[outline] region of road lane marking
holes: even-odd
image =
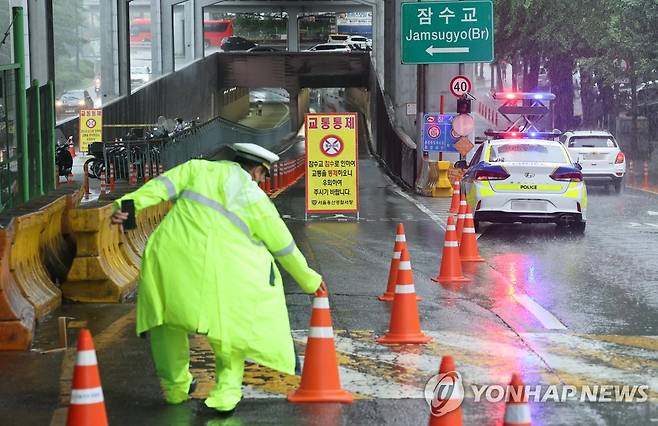
[[[436,223],[445,231],[446,229],[446,221],[442,218],[434,213],[424,205],[400,189],[397,184],[396,185],[388,175],[383,175],[392,187],[393,192],[404,198],[413,204],[421,211],[429,217]]]
[[[658,212],[652,211],[648,210],[650,211],[647,211],[648,215],[653,216],[658,216]]]
[[[537,319],[546,329],[559,330],[565,330],[568,328],[562,323],[552,314],[540,305],[529,296],[524,294],[514,293],[513,297],[516,302],[521,305]],[[393,191],[409,201],[413,204],[420,210],[428,216],[445,231],[445,221],[422,204],[409,195],[402,191],[389,177],[385,175],[386,178],[393,187]],[[482,235],[479,233],[477,239]]]
[[[520,304],[527,310],[534,315],[545,328],[553,330],[565,330],[568,328],[562,323],[557,318],[527,295],[514,293],[511,297]]]
[[[648,343],[654,336],[603,336],[562,333],[514,333],[505,329],[488,334],[462,333],[447,331],[426,331],[434,340],[428,345],[380,345],[375,342],[377,335],[373,330],[335,330],[335,346],[342,388],[354,393],[356,399],[420,399],[425,382],[436,373],[442,356],[449,353],[453,356],[464,379],[466,398],[474,397],[470,385],[501,384],[507,383],[512,372],[522,368],[526,384],[567,384],[576,386],[610,384],[649,385],[649,397],[654,401],[658,395],[658,379],[653,368],[646,367],[651,361],[642,349],[604,340],[632,341],[636,338]],[[288,393],[299,386],[300,377],[288,375],[248,362],[245,369],[243,392],[246,398],[285,398]],[[200,382],[192,398],[205,398],[214,384],[214,355],[204,336],[192,337],[192,373]],[[307,330],[293,330],[292,334],[302,356],[306,343]]]

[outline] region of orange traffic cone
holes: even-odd
[[[314,298],[308,338],[306,348],[300,385],[298,389],[288,394],[288,401],[293,402],[328,402],[351,403],[353,399],[351,394],[341,388],[337,361],[334,344],[333,331],[328,299],[328,295],[324,292]]]
[[[459,247],[456,236],[454,220],[452,216],[449,216],[448,219],[444,245],[440,268],[439,275],[431,280],[442,283],[471,281],[469,279],[465,278],[462,271],[460,255],[459,254]]]
[[[518,374],[513,374],[510,384],[507,390],[507,397],[508,397],[506,406],[503,426],[531,426],[531,418],[530,411],[522,380]]]
[[[382,295],[378,297],[379,300],[384,301],[393,301],[394,297],[394,292],[397,278],[398,268],[400,260],[401,250],[407,248],[403,223],[399,223],[397,226],[394,246],[393,250],[394,250],[393,256],[391,260],[388,278],[388,282],[386,291]]]
[[[69,145],[69,152],[72,158],[76,157],[76,154],[75,149],[72,143],[70,144]]]
[[[460,201],[461,197],[460,196],[460,182],[456,180],[453,184],[453,191],[450,208],[448,212],[449,213],[453,214],[458,213],[459,209]]]
[[[401,253],[394,298],[388,333],[376,341],[383,344],[415,344],[426,343],[431,340],[431,337],[424,335],[420,328],[420,322],[413,278],[408,250],[404,248]]]
[[[479,256],[477,241],[472,211],[471,212],[470,206],[466,206],[466,211],[462,236],[460,247],[460,257],[462,262],[484,262],[483,258]]]
[[[108,424],[103,394],[97,364],[96,355],[90,331],[87,329],[81,329],[78,341],[75,367],[73,375],[70,403],[67,420],[67,426],[87,426],[89,425],[100,426]]]
[[[433,395],[429,426],[463,426],[462,417],[461,406],[464,396],[463,385],[460,377],[456,370],[455,364],[452,356],[445,355],[442,358],[439,370],[440,386],[437,393]]]
[[[462,236],[467,205],[464,195],[462,194],[461,196],[459,208],[456,225],[456,231],[457,241],[460,242]]]

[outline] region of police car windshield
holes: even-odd
[[[605,136],[586,136],[584,137],[574,137],[569,140],[568,146],[578,148],[578,147],[605,148],[614,148],[616,145],[613,139]]]
[[[515,143],[513,144],[496,144],[492,145],[492,149],[490,157],[490,162],[535,162],[562,163],[567,162],[563,150],[558,146],[554,146],[539,144],[523,144]]]

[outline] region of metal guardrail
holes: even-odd
[[[118,180],[126,180],[131,184],[135,184],[139,181],[145,182],[166,170],[195,158],[203,158],[213,153],[223,146],[237,142],[254,143],[269,148],[280,146],[281,141],[290,136],[290,119],[273,129],[255,129],[219,117],[164,139],[118,141],[102,143],[103,155],[103,162],[91,163],[91,173],[101,178],[101,191],[105,189],[103,184],[112,184]]]
[[[395,115],[393,107],[381,88],[377,77],[373,76],[374,81],[372,85],[374,89],[372,97],[371,110],[374,126],[373,130],[375,142],[375,154],[394,176],[398,177],[409,189],[414,187],[417,175],[417,146],[413,141],[395,122]]]

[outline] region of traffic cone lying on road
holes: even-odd
[[[379,300],[386,301],[393,301],[400,257],[402,249],[407,249],[406,238],[403,224],[401,223],[397,225],[395,241],[393,250],[394,250],[390,265],[387,287],[386,291],[382,295],[378,297]]]
[[[449,209],[448,213],[454,214],[459,212],[459,208],[461,196],[460,198],[460,182],[456,180],[453,184],[453,191],[450,209]]]
[[[417,344],[426,343],[432,339],[428,336],[424,335],[421,330],[413,277],[408,250],[406,248],[402,250],[398,272],[394,298],[388,333],[384,336],[376,341],[383,344]]]
[[[460,376],[456,369],[452,356],[443,356],[440,364],[438,380],[433,393],[429,426],[463,426],[462,417],[461,406],[464,396],[463,384]]]
[[[288,400],[295,403],[300,402],[328,402],[351,403],[353,399],[351,394],[341,388],[338,367],[335,350],[332,323],[327,292],[323,292],[314,298],[308,338],[305,352],[300,387],[296,390],[288,394]]]
[[[471,281],[463,276],[461,264],[461,260],[459,252],[459,244],[456,236],[454,220],[452,216],[448,217],[444,245],[440,268],[439,275],[431,280],[442,283],[459,282]]]
[[[90,331],[87,329],[81,329],[78,341],[75,367],[73,376],[70,403],[67,420],[67,426],[86,426],[90,425],[101,426],[108,424],[102,389],[97,364],[96,355]]]
[[[531,417],[529,407],[525,393],[524,386],[520,377],[518,374],[513,374],[510,384],[508,387],[507,392],[508,400],[506,406],[503,426],[531,426]]]
[[[483,258],[479,256],[477,241],[473,216],[470,206],[466,206],[466,210],[463,232],[459,249],[460,251],[460,257],[462,262],[484,262]]]

